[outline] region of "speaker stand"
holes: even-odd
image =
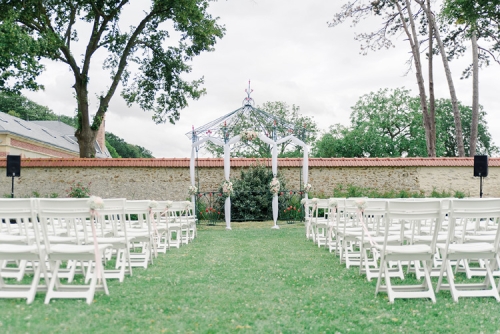
[[[480,198],[482,198],[483,192],[483,178],[484,177],[480,176]]]
[[[11,194],[11,198],[14,198],[14,183],[15,173],[12,173],[12,187]]]

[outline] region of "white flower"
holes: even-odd
[[[243,130],[240,134],[241,139],[249,141],[251,141],[257,138],[258,136],[258,135],[255,131],[249,130]]]
[[[165,202],[165,208],[168,209],[172,207],[173,205],[173,201],[168,200],[168,201]]]
[[[94,210],[96,209],[100,209],[104,208],[104,203],[102,198],[100,197],[95,196],[91,196],[88,201],[90,209]]]
[[[233,193],[233,183],[230,181],[225,180],[222,184],[222,191],[224,195],[229,196]]]
[[[308,201],[304,198],[303,198],[300,203],[302,204],[300,205],[303,205]]]
[[[367,206],[366,201],[365,199],[356,199],[358,200],[354,200],[356,201],[354,202],[356,206],[357,206],[359,210],[363,211],[366,207]]]
[[[198,191],[197,187],[193,185],[190,185],[188,189],[189,196],[190,195],[196,195]]]
[[[308,193],[312,189],[312,185],[309,183],[305,184],[304,185],[304,192]]]
[[[336,199],[332,198],[331,197],[328,201],[328,203],[329,207],[336,208],[338,205],[338,201]]]
[[[149,207],[150,208],[157,208],[158,206],[158,202],[153,200],[151,202],[150,200]]]
[[[280,183],[279,181],[275,176],[270,183],[270,192],[274,194],[277,194],[279,192],[280,188]]]

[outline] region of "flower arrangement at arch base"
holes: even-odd
[[[224,197],[228,197],[232,195],[234,191],[233,188],[233,183],[230,181],[226,180],[222,183],[221,187],[222,189],[222,193]]]
[[[269,185],[270,187],[270,191],[273,195],[277,195],[279,193],[280,189],[280,182],[277,177],[273,177],[273,178]]]

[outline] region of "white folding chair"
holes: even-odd
[[[453,299],[456,303],[459,297],[493,297],[500,302],[500,297],[493,276],[491,263],[496,264],[500,234],[500,230],[498,222],[500,218],[500,199],[461,199],[451,201],[448,235],[448,239],[445,244],[439,244],[438,248],[441,254],[443,263],[441,269],[436,291],[445,290],[450,290]],[[472,219],[478,221],[482,220],[486,222],[491,221],[495,223],[496,229],[495,237],[492,242],[480,241],[470,241],[466,243],[459,243],[455,242],[455,229],[458,221]],[[452,261],[456,261],[457,266],[461,261],[478,260],[483,260],[485,273],[484,281],[480,283],[455,283],[455,275],[452,266]],[[444,283],[445,273],[448,284]]]
[[[45,265],[45,255],[42,247],[35,207],[32,199],[0,199],[0,220],[3,224],[16,225],[15,227],[7,227],[0,235],[0,298],[26,298],[28,304],[32,303],[35,297],[37,291],[47,291],[47,273]],[[31,265],[31,270],[33,273],[33,277],[28,284],[9,284],[8,277],[15,278],[20,281],[24,278],[27,272],[26,268],[28,261]],[[20,264],[15,268],[11,268],[3,265],[11,262]],[[45,279],[45,285],[40,284],[41,274]],[[19,234],[13,235],[8,233],[15,230],[19,231]],[[17,272],[13,277],[13,271]]]
[[[151,201],[147,200],[127,200],[125,204],[125,212],[127,220],[127,233],[128,237],[133,239],[133,252],[130,253],[131,263],[132,267],[142,267],[146,269],[150,261],[153,264],[153,259],[156,248],[154,232],[151,225],[151,214],[150,205]]]
[[[107,279],[117,279],[122,283],[126,272],[132,277],[132,269],[130,253],[130,249],[134,240],[133,237],[129,237],[127,233],[127,227],[125,209],[126,198],[118,198],[116,199],[103,199],[104,208],[100,209],[97,216],[98,235],[97,240],[98,244],[108,244],[113,245],[107,251],[105,259],[110,261],[114,256],[115,260],[115,269],[104,269],[104,274]],[[92,277],[92,270],[96,268],[90,265],[87,274],[87,281]],[[93,240],[89,240],[85,242],[90,242]]]
[[[364,208],[360,222],[363,226],[362,235],[355,238],[359,241],[360,247],[360,274],[365,274],[368,281],[379,276],[380,269],[378,263],[380,256],[376,246],[382,244],[386,241],[389,245],[400,245],[402,241],[401,237],[399,233],[390,233],[387,237],[387,241],[384,234],[385,228],[387,204],[387,199],[366,199],[366,208]],[[404,280],[404,273],[400,261],[395,261],[392,263],[388,262],[388,270],[390,277],[398,277]]]
[[[311,229],[313,242],[315,242],[319,247],[326,246],[327,243],[328,233],[332,217],[330,213],[329,199],[316,199],[313,203],[311,223]]]
[[[380,270],[377,282],[375,296],[380,292],[386,292],[391,303],[397,298],[429,298],[435,303],[435,296],[430,277],[429,271],[436,249],[436,240],[443,218],[441,207],[441,202],[438,200],[414,201],[396,200],[389,200],[387,203],[385,229],[384,234],[384,243],[375,247],[380,253]],[[406,221],[411,221],[424,220],[429,221],[430,231],[433,238],[429,244],[421,244],[413,245],[407,244],[395,245],[391,245],[389,241],[390,231],[389,227],[395,224],[400,224],[404,225]],[[389,261],[405,261],[409,263],[416,261],[423,262],[424,276],[422,284],[408,285],[396,285],[391,282],[391,276],[389,272]]]
[[[38,198],[37,205],[47,259],[50,264],[50,281],[45,299],[45,304],[49,303],[52,298],[68,298],[73,299],[84,298],[89,306],[92,302],[96,291],[104,291],[108,296],[109,292],[103,272],[102,261],[106,249],[110,248],[112,244],[100,244],[96,241],[97,236],[95,228],[96,217],[91,210],[89,199],[48,199]],[[97,268],[92,275],[89,284],[63,284],[59,272],[62,262],[79,261],[91,266],[93,261]],[[51,243],[48,237],[48,223],[57,220],[69,226],[77,241],[76,244]]]
[[[344,206],[340,208],[341,212],[340,212],[337,230],[337,234],[340,245],[339,250],[340,263],[345,263],[347,268],[351,266],[360,266],[360,247],[358,239],[362,234],[362,228],[359,223],[360,213],[356,203],[357,198],[349,198],[344,200]]]

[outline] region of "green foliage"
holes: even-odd
[[[344,185],[340,184],[335,186],[333,192],[333,197],[343,197],[347,198],[352,197],[384,198],[426,198],[425,193],[422,191],[412,192],[408,190],[400,190],[398,191],[394,190],[384,191],[382,192],[377,189],[365,187],[360,187],[352,184]],[[444,190],[439,191],[434,188],[429,197],[438,198],[445,198],[452,197],[452,192]],[[464,192],[460,191],[454,191],[454,197],[459,198],[465,197]]]
[[[121,158],[121,157],[117,152],[115,148],[107,141],[109,140],[105,140],[105,143],[106,147],[111,155],[112,158]]]
[[[264,220],[269,220],[272,216],[272,194],[269,189],[269,185],[273,177],[272,171],[268,168],[262,165],[251,166],[248,171],[241,171],[240,179],[232,180],[233,184],[234,194],[231,198],[231,221]],[[281,190],[286,189],[285,181],[279,177]]]
[[[245,130],[251,130],[257,133],[263,133],[271,139],[274,130],[278,138],[282,138],[291,134],[308,144],[312,143],[316,138],[318,131],[317,125],[312,118],[300,115],[300,107],[294,105],[290,106],[284,102],[277,101],[275,102],[267,102],[256,108],[275,118],[277,124],[269,123],[257,112],[250,115],[240,114],[238,119],[226,127],[230,139]],[[236,157],[270,158],[272,155],[272,147],[258,138],[251,141],[241,141],[235,144],[231,151],[231,156]],[[278,145],[278,157],[282,158],[291,157],[303,157],[303,148],[294,144],[289,140]],[[206,148],[208,152],[215,156],[220,157],[223,155],[223,148],[208,141]]]
[[[81,182],[77,182],[77,183],[70,187],[69,191],[68,192],[67,197],[74,198],[85,198],[90,197],[90,183],[86,186],[82,183]]]
[[[410,96],[410,91],[402,88],[393,90],[385,89],[362,96],[352,109],[350,126],[346,127],[339,124],[331,126],[328,132],[323,134],[313,147],[313,156],[318,157],[427,157],[425,134],[420,106],[419,98]],[[436,104],[436,155],[452,157],[458,155],[458,151],[455,136],[455,126],[450,99],[437,99]],[[493,155],[498,153],[499,149],[493,143],[486,122],[486,113],[480,106],[477,151],[481,154]],[[472,108],[459,103],[459,108],[461,115],[462,129],[466,154],[468,154],[470,146],[470,135],[472,115]]]
[[[440,15],[440,19],[446,28],[446,36],[442,39],[448,50],[448,54],[450,58],[457,58],[463,55],[468,48],[472,33],[474,31],[479,43],[482,41],[478,59],[480,65],[489,65],[492,60],[498,63],[500,55],[500,2],[497,0],[492,1],[448,0],[444,0]],[[472,69],[472,64],[463,71],[463,77],[467,78],[471,75]]]
[[[38,104],[34,102],[22,95],[18,94],[4,92],[0,92],[0,111],[25,120],[32,121],[38,120],[55,121],[59,120],[64,123],[74,127],[75,125],[75,119],[71,117],[62,115],[56,115],[50,108]]]
[[[40,88],[36,81],[37,76],[43,71],[42,58],[67,64],[75,83],[74,87],[78,110],[77,136],[81,150],[80,157],[90,157],[96,153],[90,139],[98,128],[111,100],[119,86],[123,87],[121,94],[128,105],[137,104],[144,110],[154,112],[152,118],[157,124],[168,120],[173,123],[179,119],[181,110],[186,107],[188,99],[197,99],[206,91],[201,87],[203,79],[187,81],[183,78],[191,71],[190,61],[204,51],[212,51],[217,40],[223,36],[224,30],[208,12],[209,0],[143,1],[113,1],[109,0],[51,1],[26,0],[0,2],[0,90],[19,91],[23,89],[35,90]],[[88,100],[91,68],[95,54],[100,55],[96,60],[109,75],[108,89],[99,95],[99,103],[92,118]],[[143,4],[136,10],[135,25],[129,24],[123,16],[124,6]],[[135,68],[133,76],[128,66]]]
[[[115,152],[118,157],[127,158],[153,158],[152,152],[140,146],[136,145],[129,144],[119,137],[111,133],[106,132],[105,136],[107,144],[111,145],[115,150]]]
[[[292,192],[286,192],[280,194],[279,199],[280,206],[279,212],[278,219],[283,221],[287,221],[287,223],[293,223],[302,221],[304,217],[303,207],[300,202],[302,198],[301,194],[296,194]]]
[[[196,204],[197,206],[196,211],[199,221],[206,221],[208,225],[214,225],[224,219],[224,201],[219,199],[223,197],[220,192],[216,193],[210,193],[200,194],[197,199]]]
[[[435,198],[446,198],[451,197],[451,192],[443,190],[440,192],[434,188],[433,187],[432,193],[431,191],[430,197]]]

